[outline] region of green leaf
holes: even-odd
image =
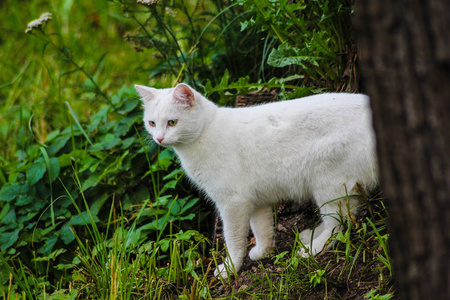
[[[41,231],[41,235],[44,236],[48,234],[48,233],[52,233],[53,235],[53,232],[57,225],[59,225],[59,223],[53,226],[47,227]]]
[[[0,201],[8,201],[8,202],[16,198],[18,195],[26,193],[28,190],[29,185],[28,182],[20,182],[18,183],[6,183],[2,188],[0,191]]]
[[[58,256],[61,254],[65,253],[68,250],[64,249],[61,248],[54,251],[47,256],[42,257],[38,257],[31,260],[34,261],[48,261],[53,260]],[[51,298],[47,298],[50,299],[54,299],[53,296],[55,294],[52,294]]]
[[[169,207],[173,205],[171,212],[172,215],[177,216],[182,216],[186,211],[192,207],[198,202],[199,198],[191,198],[189,195],[188,197],[177,199],[172,200],[168,205]],[[173,201],[177,201],[174,204]]]
[[[163,178],[164,180],[175,179],[179,176],[182,177],[186,174],[185,173],[183,169],[177,169],[173,171],[167,175]]]
[[[161,239],[159,243],[162,251],[165,252],[167,251],[170,245],[171,240],[169,239]]]
[[[58,159],[55,157],[53,157],[49,159],[50,165],[50,171],[49,169],[50,182],[52,182],[58,178],[60,171],[60,167]]]
[[[106,135],[103,142],[102,141],[102,145],[105,149],[109,149],[112,148],[117,145],[121,142],[121,139],[116,137],[115,136],[115,135],[109,133],[109,134]]]
[[[9,229],[18,227],[17,224],[16,214],[14,209],[12,209],[1,219],[1,223],[7,225],[7,226]],[[8,204],[7,204],[8,206],[10,205]],[[2,212],[3,214],[3,211]]]
[[[185,232],[182,231],[182,230],[178,233],[174,234],[175,237],[180,240],[189,240],[191,237],[196,235],[199,234],[197,231],[193,230],[189,230]]]
[[[34,195],[33,187],[28,184],[27,180],[22,182],[14,183],[8,183],[4,185],[0,191],[0,201],[5,201],[9,202],[16,199],[15,205],[20,206],[27,205],[33,201],[33,193]]]
[[[51,253],[53,247],[56,243],[58,239],[59,238],[55,235],[54,235],[50,237],[46,240],[46,241],[44,245],[40,248],[39,248],[37,252],[42,254],[47,255]]]
[[[315,66],[319,66],[318,61],[322,58],[305,52],[307,51],[301,50],[295,47],[290,46],[286,41],[277,48],[279,49],[273,49],[268,58],[268,64],[274,67],[283,67],[291,65],[299,65],[304,68],[308,68],[307,63]]]
[[[125,114],[131,111],[137,107],[140,103],[141,102],[139,98],[135,98],[127,101],[122,105],[120,107],[117,111],[121,114]]]
[[[195,214],[191,213],[191,214],[184,216],[178,216],[175,218],[173,219],[177,220],[181,220],[179,221],[186,220],[193,220],[195,218]]]
[[[55,139],[58,135],[59,137],[60,132],[59,128],[58,130],[54,131],[49,134],[48,135],[45,140],[46,143],[48,143]]]
[[[19,236],[20,228],[17,228],[17,229],[11,232],[5,232],[0,234],[0,250],[3,251],[4,251],[11,247],[17,240]]]
[[[3,220],[8,213],[10,209],[10,207],[11,207],[9,203],[6,203],[2,209],[0,213],[0,220],[2,220],[3,222]]]
[[[154,220],[154,221],[141,227],[138,229],[139,233],[143,230],[156,230],[161,231],[159,230],[164,230],[167,225],[174,219],[173,217],[169,217],[165,223],[165,217],[161,217],[157,220]]]
[[[188,201],[187,202],[183,207],[180,213],[181,214],[185,213],[185,212],[196,204],[199,200],[199,198],[193,198]],[[191,197],[186,197],[189,198]]]
[[[163,195],[165,196],[161,196],[157,198],[153,205],[156,206],[163,206],[167,205],[168,201],[173,197],[170,195]]]
[[[88,142],[92,147],[93,145],[87,134],[84,130],[79,121],[78,118],[77,114],[74,112],[68,101],[65,102],[65,103],[69,109],[69,111],[71,114],[74,120],[78,126],[78,128],[85,137]]]
[[[54,141],[47,149],[48,155],[50,156],[54,155],[65,146],[67,142],[70,138],[70,136],[66,135],[60,135],[62,136],[58,136]]]
[[[90,175],[88,179],[83,182],[82,187],[82,191],[86,191],[89,188],[93,186],[95,186],[100,182],[102,178],[102,174],[98,173],[93,173],[95,174]]]
[[[339,242],[346,243],[347,241],[347,236],[342,233],[342,231],[339,231],[335,238],[337,239],[335,240],[341,241]]]
[[[85,159],[86,156],[88,156],[87,152],[84,150],[74,150],[72,152],[58,156],[58,161],[60,168],[64,168],[65,167],[70,166],[72,161],[77,162],[78,160],[82,160]]]
[[[121,136],[128,132],[133,125],[139,122],[141,122],[142,118],[142,113],[140,112],[135,112],[137,113],[132,113],[129,115],[119,120],[113,130],[114,130],[114,134],[117,136]]]
[[[67,224],[68,225],[87,225],[91,224],[91,219],[88,212],[82,212],[81,214],[73,216],[72,217]],[[94,222],[99,222],[99,220],[97,216],[91,214]]]
[[[240,23],[241,27],[241,31],[244,31],[248,26],[252,26],[256,24],[255,19],[254,21],[253,16],[250,20],[246,20],[246,21]]]
[[[44,162],[42,160],[38,160],[29,167],[26,171],[27,181],[28,179],[29,184],[33,185],[39,181],[44,175],[46,171],[46,167]]]
[[[29,195],[20,195],[15,203],[15,205],[20,206],[24,206],[29,204],[33,202],[34,199],[35,198]]]
[[[127,250],[131,245],[133,248],[139,246],[140,232],[139,232],[135,230],[132,231],[128,231],[126,237],[126,241],[125,243]]]
[[[168,148],[164,150],[159,154],[158,159],[156,163],[152,165],[152,170],[153,172],[161,170],[166,170],[172,165],[174,158],[175,160],[175,155],[172,149]]]
[[[72,231],[72,230],[68,224],[65,224],[58,232],[59,236],[63,242],[67,245],[71,243],[75,238],[75,236]]]
[[[122,140],[122,144],[121,148],[126,149],[131,146],[136,139],[135,137],[132,137],[128,138],[124,140]]]
[[[164,184],[164,189],[175,189],[178,182],[177,180],[173,180],[171,181],[170,181]]]
[[[99,110],[91,119],[90,123],[87,127],[87,129],[91,132],[97,131],[100,124],[106,122],[108,118],[109,110],[110,112],[110,107],[106,106],[104,107],[99,109]]]
[[[78,169],[78,173],[82,173],[86,170],[88,169],[93,173],[94,173],[99,165],[102,161],[102,160],[95,158],[87,154],[85,156],[80,163],[81,167]]]
[[[223,76],[222,75],[221,81],[219,85],[222,86],[226,86],[228,85],[230,76],[229,73],[228,69],[226,69]]]
[[[104,194],[104,195],[96,199],[95,199],[94,203],[90,206],[90,210],[91,214],[96,215],[97,215],[101,208],[109,197],[109,194]]]

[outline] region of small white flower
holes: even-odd
[[[139,3],[150,6],[151,5],[155,4],[159,1],[157,0],[137,0],[137,3]]]
[[[27,33],[31,33],[32,30],[41,26],[46,22],[52,19],[52,14],[47,12],[48,13],[43,13],[39,18],[28,23],[27,28],[25,31]]]
[[[176,16],[176,12],[172,9],[168,7],[166,7],[165,10],[167,15],[174,17]]]

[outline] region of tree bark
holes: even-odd
[[[450,299],[450,73],[450,0],[406,1],[377,0],[373,1],[357,1],[355,26],[358,32],[361,56],[363,84],[371,99],[374,127],[376,133],[381,185],[388,199],[391,226],[390,247],[394,263],[394,278],[399,299]]]

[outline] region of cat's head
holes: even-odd
[[[142,98],[144,109],[144,121],[146,129],[152,136],[155,142],[166,147],[174,146],[178,144],[189,144],[198,139],[203,129],[203,121],[200,106],[200,101],[202,96],[186,84],[178,84],[175,88],[163,89],[157,89],[139,85],[134,86]]]

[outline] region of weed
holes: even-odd
[[[393,298],[393,295],[389,294],[381,295],[377,294],[378,290],[376,289],[374,289],[372,290],[364,296],[365,299],[376,300],[387,300]]]
[[[317,270],[312,273],[310,273],[310,283],[314,286],[312,287],[316,287],[316,285],[321,284],[321,283],[326,280],[323,277],[324,273],[325,275],[325,270]]]

